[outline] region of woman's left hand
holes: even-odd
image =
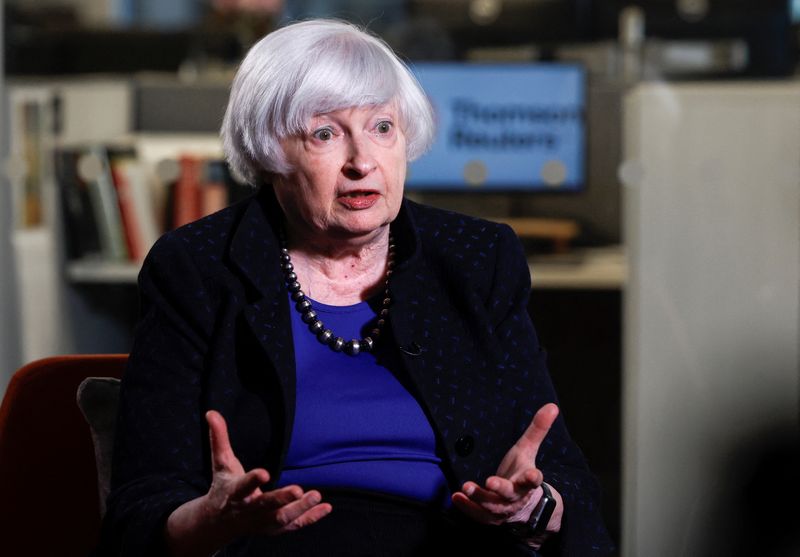
[[[559,413],[558,408],[554,403],[548,403],[538,410],[530,425],[520,438],[506,454],[501,462],[495,475],[488,477],[483,487],[470,481],[464,483],[461,491],[454,493],[452,499],[454,506],[477,522],[496,525],[508,522],[520,522],[527,521],[534,506],[534,494],[543,481],[543,474],[535,465],[536,455],[541,444]],[[559,494],[554,490],[557,506],[547,530],[558,529],[563,511],[563,503]]]

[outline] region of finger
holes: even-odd
[[[473,482],[466,482],[462,487],[462,493],[471,500],[479,504],[485,503],[498,504],[506,504],[509,502],[506,498],[491,490],[483,487]]]
[[[308,492],[299,499],[280,507],[275,514],[275,519],[280,529],[285,530],[296,520],[304,514],[321,503],[321,496],[318,491],[314,490]]]
[[[529,492],[539,487],[544,480],[542,472],[536,468],[529,468],[517,477],[512,478],[515,490],[519,493]]]
[[[236,478],[232,481],[230,498],[236,500],[246,500],[247,496],[252,496],[256,491],[256,495],[260,495],[260,486],[268,482],[270,477],[268,472],[264,469],[254,469],[242,476]]]
[[[226,423],[224,419],[220,413],[214,410],[209,410],[205,415],[209,428],[209,433],[211,452],[212,466],[212,470],[216,471],[231,470],[235,469],[239,466],[239,462],[234,454],[230,444]]]
[[[496,476],[493,476],[487,479],[486,487],[482,487],[470,482],[465,483],[462,489],[466,496],[477,503],[501,504],[506,505],[513,504],[523,499],[527,498],[531,491],[539,485],[529,481],[526,477],[525,481],[519,482]]]
[[[332,510],[332,506],[328,503],[320,503],[302,514],[296,518],[284,528],[284,531],[293,531],[310,525],[318,521],[328,515]]]
[[[498,524],[503,520],[473,501],[462,492],[452,493],[451,500],[456,508],[468,517],[477,522],[485,524]]]
[[[272,510],[279,508],[298,500],[302,498],[304,494],[302,488],[296,485],[291,485],[263,493],[254,501],[260,506]]]
[[[487,479],[486,484],[486,489],[491,491],[508,501],[517,501],[528,496],[532,490],[539,486],[535,482],[536,473],[539,472],[535,469],[531,469],[511,480],[497,476],[493,476]]]
[[[529,494],[518,495],[512,492],[511,497],[506,497],[490,490],[478,487],[462,492],[469,500],[491,514],[494,519],[501,520],[505,520],[517,512],[525,505],[529,498]]]
[[[531,423],[517,443],[535,454],[546,436],[559,413],[558,406],[553,403],[547,403],[537,411]]]

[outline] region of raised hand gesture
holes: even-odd
[[[544,480],[542,472],[535,467],[535,461],[540,445],[549,431],[558,414],[558,407],[552,403],[548,403],[538,410],[528,428],[506,454],[501,462],[495,475],[488,477],[483,487],[471,481],[464,483],[461,491],[454,493],[452,499],[454,506],[477,522],[496,525],[508,522],[526,522],[541,493],[539,487]],[[563,513],[563,503],[559,494],[552,489],[558,503],[548,526],[548,530],[557,531],[560,527],[560,520]]]
[[[246,472],[232,450],[224,418],[218,412],[211,410],[205,415],[209,428],[213,477],[210,489],[206,495],[188,502],[175,510],[168,518],[166,530],[167,543],[173,555],[208,555],[241,535],[258,534],[275,535],[298,529],[316,522],[331,512],[331,504],[321,502],[320,492],[314,490],[306,492],[299,486],[292,485],[264,492],[260,487],[269,481],[270,476],[267,470],[259,468]]]

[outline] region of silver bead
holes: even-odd
[[[383,301],[383,305],[384,307],[388,307],[391,303],[391,298],[387,296]]]
[[[287,287],[290,292],[296,292],[300,290],[301,286],[298,281],[295,281],[288,284]]]
[[[353,339],[346,343],[344,347],[345,352],[350,355],[354,356],[360,353],[360,343],[358,339]]]
[[[368,336],[361,340],[362,346],[362,350],[366,352],[372,352],[372,351],[374,347],[374,343],[371,337],[369,336]]]
[[[297,302],[305,299],[305,295],[303,291],[302,290],[298,290],[298,291],[292,293],[291,297],[293,301]]]
[[[315,320],[309,324],[309,328],[312,333],[316,334],[323,330],[324,328],[324,324],[319,320]]]
[[[330,329],[324,329],[317,334],[318,341],[324,344],[328,344],[333,335],[332,330]]]
[[[314,321],[317,320],[317,316],[315,312],[312,310],[306,311],[308,312],[303,313],[301,317],[302,321],[308,324],[309,324]]]
[[[344,339],[341,337],[337,337],[331,341],[330,346],[333,350],[338,352],[341,351],[344,345]]]
[[[385,319],[388,315],[389,313],[389,309],[387,308],[385,308],[381,310],[379,315],[381,319]]]
[[[296,307],[301,313],[308,309],[312,307],[312,305],[310,301],[306,299],[302,299],[304,300],[301,300],[296,303]]]
[[[285,271],[290,272],[288,271],[293,271],[293,267],[294,268],[292,263],[287,261],[288,262],[283,263],[282,265],[282,269]]]
[[[296,273],[292,272],[290,272],[286,274],[286,280],[288,281],[292,281],[292,282],[297,280],[297,276]]]

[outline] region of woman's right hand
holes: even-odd
[[[256,534],[275,535],[305,527],[316,522],[331,512],[331,504],[321,502],[321,494],[315,490],[305,492],[296,484],[269,491],[263,491],[260,487],[269,481],[270,476],[266,469],[258,468],[246,473],[231,447],[224,418],[217,412],[212,410],[205,413],[209,429],[213,478],[208,493],[177,508],[168,518],[165,533],[171,555],[182,556],[209,555],[241,535]]]

